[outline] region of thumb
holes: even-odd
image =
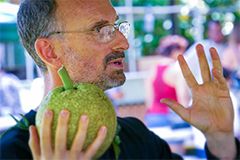
[[[184,120],[187,122],[191,121],[190,120],[189,116],[190,117],[189,111],[191,110],[189,110],[174,100],[166,98],[164,98],[160,100],[160,102],[166,104],[168,106],[175,112]]]

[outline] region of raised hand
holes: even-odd
[[[67,138],[68,122],[70,114],[67,110],[62,110],[60,116],[59,114],[58,123],[55,139],[55,147],[53,148],[51,137],[51,126],[53,118],[53,113],[49,109],[44,115],[43,120],[42,129],[38,136],[37,130],[35,126],[30,126],[29,130],[30,134],[29,145],[33,155],[33,159],[38,160],[49,160],[47,159],[56,160],[60,160],[64,159],[65,160],[69,159],[74,160],[87,160],[92,159],[97,151],[100,147],[104,140],[106,136],[106,131],[107,133],[106,127],[101,127],[96,138],[92,144],[84,152],[82,149],[86,136],[88,125],[88,120],[87,116],[81,116],[79,123],[78,130],[70,150],[67,150],[66,142]]]
[[[196,47],[197,54],[199,61],[203,83],[204,84],[198,84],[182,55],[180,55],[178,58],[179,63],[184,77],[192,93],[192,105],[188,107],[185,107],[175,101],[168,99],[160,100],[171,108],[185,120],[203,132],[208,141],[208,145],[210,150],[215,154],[219,154],[219,151],[216,147],[223,149],[218,145],[227,145],[226,142],[231,142],[230,147],[232,152],[227,154],[234,154],[234,148],[233,123],[233,116],[234,118],[232,99],[231,101],[229,90],[226,81],[223,76],[221,63],[219,57],[215,48],[211,48],[210,51],[212,59],[213,66],[212,75],[209,69],[208,63],[205,55],[204,50],[202,45],[198,44]],[[222,152],[220,157],[229,157]]]

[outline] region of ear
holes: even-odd
[[[55,53],[53,44],[52,43],[49,39],[45,38],[38,38],[35,43],[35,48],[38,55],[44,63],[48,66],[50,66],[56,68],[60,68],[62,65],[61,61],[57,54]]]

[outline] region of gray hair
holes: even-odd
[[[55,13],[57,6],[55,0],[22,0],[17,16],[17,19],[18,33],[20,37],[23,44],[27,51],[41,70],[42,72],[46,72],[47,68],[45,64],[40,58],[36,52],[34,45],[37,38],[44,37],[48,37],[48,34],[53,31],[57,30],[58,25],[56,20]]]

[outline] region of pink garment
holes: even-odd
[[[164,104],[163,104],[159,101],[163,98],[170,98],[174,100],[177,100],[177,97],[175,88],[172,87],[165,83],[163,79],[164,72],[167,68],[167,66],[166,65],[162,66],[163,65],[158,65],[157,68],[157,73],[152,85],[153,89],[153,101],[148,111],[148,113],[161,114],[167,114],[169,111],[169,107]]]

